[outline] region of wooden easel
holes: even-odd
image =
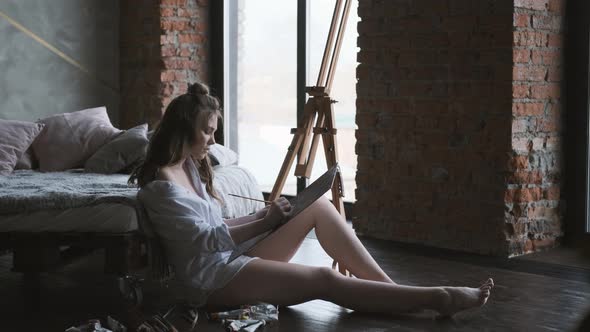
[[[295,169],[295,176],[310,178],[318,146],[319,137],[321,134],[328,169],[338,163],[337,138],[337,130],[334,125],[334,114],[333,105],[336,101],[332,100],[329,96],[335,69],[338,59],[351,2],[347,0],[342,9],[342,0],[336,0],[336,3],[324,52],[316,86],[306,87],[306,92],[309,96],[304,108],[302,119],[298,123],[298,127],[290,130],[294,135],[276,181],[271,192],[270,200],[275,200],[281,195],[287,176],[297,154],[298,160]],[[344,194],[341,175],[339,171],[331,190],[333,203],[341,215],[345,218],[345,213],[342,198]],[[338,24],[338,31],[335,39],[335,31]]]
[[[336,0],[335,7],[316,85],[305,89],[309,97],[305,105],[301,121],[298,121],[298,127],[290,130],[294,135],[276,181],[273,187],[270,197],[271,201],[277,199],[280,195],[284,186],[288,173],[297,154],[298,159],[295,169],[295,176],[310,178],[318,146],[319,135],[321,136],[328,169],[338,163],[337,136],[337,130],[334,124],[334,115],[333,104],[336,102],[329,97],[335,69],[338,59],[351,1],[347,0],[342,8],[342,0]],[[339,170],[331,188],[332,196],[332,202],[343,218],[346,218],[343,202],[344,192],[341,174]],[[350,276],[349,271],[340,264],[337,269],[343,274]],[[331,268],[336,269],[337,264],[335,260]],[[338,24],[338,31],[335,39],[335,31]]]
[[[296,155],[298,155],[298,160],[295,169],[295,176],[309,178],[312,170],[318,146],[319,137],[321,134],[328,169],[338,163],[337,139],[336,135],[337,131],[334,125],[334,114],[333,105],[336,101],[332,100],[329,95],[333,79],[334,71],[337,63],[351,2],[350,0],[346,0],[344,7],[342,9],[342,0],[337,0],[336,3],[324,52],[316,86],[306,87],[306,92],[309,96],[304,108],[302,119],[298,123],[298,127],[291,130],[294,135],[276,181],[271,192],[270,200],[274,200],[280,196],[287,177]],[[344,196],[342,178],[339,171],[331,190],[333,203],[342,216],[345,217],[345,213],[342,198]],[[338,31],[335,37],[335,32],[338,24]]]

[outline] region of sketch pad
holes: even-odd
[[[336,175],[340,170],[338,164],[336,164],[322,175],[295,197],[289,200],[292,206],[292,210],[289,219],[290,220],[308,207],[314,202],[331,189]],[[242,243],[233,251],[228,260],[227,263],[229,263],[248,251],[261,240],[274,231],[268,231],[252,238]]]

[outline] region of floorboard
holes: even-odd
[[[437,320],[434,314],[428,313],[390,317],[357,313],[323,301],[314,301],[286,308],[280,308],[279,324],[266,328],[266,331],[475,331],[573,331],[590,309],[590,270],[583,264],[568,268],[537,258],[525,262],[521,260],[503,260],[480,256],[442,251],[423,250],[417,247],[399,245],[384,241],[362,239],[366,246],[392,279],[401,284],[416,285],[475,285],[490,276],[494,278],[496,286],[488,304],[482,308],[463,312],[450,319]],[[125,309],[117,291],[116,280],[102,274],[102,257],[99,251],[87,258],[56,271],[42,275],[41,313],[29,313],[24,311],[21,274],[11,272],[11,255],[0,256],[0,331],[62,331],[78,322],[93,318],[106,318],[107,314],[119,318],[124,315]],[[324,252],[316,239],[307,238],[293,261],[299,263],[318,266],[330,266],[332,261]],[[167,307],[147,291],[146,302],[151,304],[146,311],[153,312],[159,307],[162,311]],[[222,325],[200,319],[198,331],[222,331]]]

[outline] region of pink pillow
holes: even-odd
[[[10,120],[0,120],[0,175],[8,175],[13,171],[17,161],[25,152],[42,130],[45,125],[38,123]]]
[[[33,151],[32,144],[22,155],[18,160],[14,168],[14,170],[20,170],[37,169],[39,166],[38,160],[36,158]]]
[[[74,112],[54,115],[38,121],[45,124],[45,129],[33,143],[33,150],[39,161],[40,170],[44,172],[59,171],[79,167],[104,144],[108,142],[115,136],[120,133],[120,130],[112,126],[105,107],[97,107]]]

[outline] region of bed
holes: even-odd
[[[0,176],[0,250],[13,250],[13,271],[23,273],[31,293],[28,297],[39,296],[34,293],[40,273],[59,267],[98,249],[104,249],[105,257],[104,269],[106,273],[124,277],[149,267],[146,242],[146,235],[150,233],[149,223],[136,199],[137,188],[127,185],[128,174],[103,174],[85,173],[81,168],[62,172],[42,172],[31,170],[17,170],[6,176]],[[255,179],[248,170],[236,165],[219,165],[214,168],[214,186],[224,201],[222,211],[224,218],[231,218],[252,213],[263,207],[263,203],[232,197],[229,193],[262,199],[262,194]],[[37,303],[33,297],[26,302]]]

